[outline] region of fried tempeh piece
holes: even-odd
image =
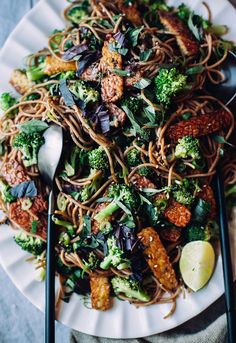
[[[136,70],[132,76],[130,76],[126,77],[124,82],[126,87],[130,87],[134,86],[134,84],[140,81],[142,77],[143,74],[141,70],[137,70],[137,72]],[[127,67],[124,69],[128,71],[131,69],[128,67]]]
[[[1,174],[10,186],[15,186],[21,183],[26,181],[30,181],[30,177],[27,174],[25,170],[16,160],[12,159],[4,163],[3,168],[2,166]]]
[[[122,97],[124,89],[124,82],[123,77],[117,75],[112,72],[113,69],[122,69],[122,59],[121,55],[116,52],[110,50],[108,46],[116,41],[112,37],[107,41],[105,41],[102,50],[102,57],[100,61],[100,69],[105,75],[101,82],[102,90],[102,97],[105,102],[116,102]]]
[[[38,197],[32,198],[31,197],[32,205],[28,210],[22,210],[22,202],[25,199],[19,199],[15,202],[11,203],[9,207],[9,216],[10,220],[27,232],[31,232],[32,228],[32,223],[37,220],[36,234],[40,236],[45,240],[47,236],[47,217],[42,212],[47,211],[47,203],[40,194]]]
[[[191,56],[197,54],[199,50],[199,44],[191,32],[188,28],[174,13],[165,11],[158,11],[161,22],[167,30],[176,35],[176,39],[179,46],[184,55],[189,56]]]
[[[116,102],[120,99],[122,98],[123,94],[124,86],[123,77],[122,77],[108,71],[108,75],[103,78],[101,83],[102,89],[102,98],[104,102]]]
[[[138,9],[137,10],[137,6],[135,3],[126,5],[124,2],[124,0],[118,0],[117,3],[119,10],[124,13],[126,18],[134,24],[138,26],[142,25],[142,22],[141,15]]]
[[[144,256],[148,264],[154,275],[158,280],[166,289],[171,290],[175,289],[178,285],[178,282],[176,278],[175,273],[166,251],[156,231],[151,227],[143,229],[138,234],[138,236],[145,248],[144,252]]]
[[[180,238],[182,234],[182,229],[176,228],[165,228],[159,232],[160,236],[163,240],[164,240],[172,242],[177,242]]]
[[[188,120],[184,120],[177,123],[173,125],[168,129],[166,133],[168,138],[174,142],[177,142],[181,138],[185,136],[189,136],[198,137],[206,135],[213,133],[230,126],[232,122],[232,119],[230,113],[224,109],[220,109],[209,113],[200,115],[196,117],[193,117]]]
[[[111,126],[116,127],[123,126],[125,122],[126,118],[126,113],[120,108],[116,105],[112,103],[107,103],[106,106],[109,112],[110,116],[110,122]]]
[[[73,61],[69,62],[65,62],[61,61],[53,56],[49,55],[45,58],[45,71],[44,69],[45,74],[49,75],[53,75],[59,73],[69,71],[76,71],[77,69],[76,63]]]
[[[211,205],[210,214],[209,212],[209,217],[210,219],[214,219],[216,216],[216,202],[213,190],[210,185],[207,185],[207,184],[203,186],[201,191],[197,193],[197,197],[206,201]]]
[[[15,69],[12,73],[11,78],[9,82],[15,89],[16,91],[22,95],[26,93],[33,85],[33,83],[29,80],[24,72],[18,69]]]
[[[80,75],[80,79],[84,80],[85,81],[99,82],[100,80],[100,73],[99,62],[94,62]]]
[[[157,187],[153,182],[146,177],[140,175],[136,173],[131,177],[131,180],[130,180],[133,186],[139,190],[139,189],[148,188],[156,189]]]
[[[173,200],[172,199],[170,203],[163,213],[164,215],[170,222],[179,227],[186,227],[190,221],[191,219],[191,213],[189,209],[185,206]]]
[[[110,284],[109,279],[108,277],[100,276],[91,276],[90,279],[91,294],[91,298],[92,308],[97,310],[101,310],[103,311],[107,310],[111,307],[112,301],[111,303],[110,292]]]

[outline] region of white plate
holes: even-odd
[[[126,302],[116,301],[112,309],[104,313],[86,308],[77,295],[73,295],[69,304],[62,304],[59,320],[65,325],[82,332],[93,335],[114,338],[131,338],[142,337],[162,332],[173,328],[190,319],[200,313],[222,295],[223,291],[222,265],[221,258],[218,258],[214,274],[208,285],[201,291],[187,295],[185,300],[181,295],[177,302],[177,309],[169,319],[162,319],[170,308],[171,304],[156,305],[138,309]],[[41,0],[24,18],[9,37],[0,54],[0,92],[12,90],[8,82],[12,69],[21,66],[25,56],[40,49],[47,44],[47,36],[56,28],[63,28],[64,24],[61,14],[63,9],[67,4],[66,0]],[[1,225],[0,230],[0,261],[6,271],[20,291],[36,306],[43,311],[44,305],[44,284],[34,280],[33,265],[24,261],[28,256],[14,242],[12,238],[14,233],[7,225]],[[228,25],[231,29],[227,38],[232,39],[236,36],[236,14],[234,8],[225,0],[207,0],[213,13],[214,22]],[[187,0],[186,3],[202,14],[206,13],[201,1],[195,1]],[[183,1],[177,1],[173,0],[169,2],[177,5]]]

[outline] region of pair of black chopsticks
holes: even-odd
[[[224,191],[224,185],[221,166],[219,164],[215,178],[216,192],[216,196],[218,207],[219,214],[220,234],[221,249],[223,268],[224,281],[225,293],[225,300],[227,321],[228,341],[230,343],[236,343],[236,312],[235,308],[234,287],[233,280],[232,263],[230,249],[230,242],[228,224]]]

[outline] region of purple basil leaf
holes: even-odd
[[[100,52],[98,51],[86,51],[88,52],[84,53],[82,57],[78,63],[77,62],[78,68],[77,73],[76,73],[79,78],[83,72],[94,62],[100,57]]]
[[[62,79],[60,82],[60,84],[59,88],[62,96],[66,105],[67,106],[71,107],[76,104],[75,103],[73,96],[69,89],[67,85],[67,83],[66,79]]]
[[[124,34],[119,31],[114,35],[114,37],[115,39],[122,49],[123,48],[127,46],[127,40]]]
[[[11,195],[17,198],[32,197],[36,197],[37,195],[37,189],[34,181],[27,181],[21,183],[16,186],[11,188],[10,191]]]
[[[68,61],[72,60],[75,57],[88,50],[88,45],[86,44],[79,44],[81,45],[74,46],[66,51],[62,56],[63,60]]]
[[[137,244],[138,239],[134,231],[134,229],[132,229],[126,226],[122,225],[118,225],[115,232],[115,236],[117,239],[117,243],[120,248],[121,249],[126,252],[132,252]]]
[[[110,130],[110,125],[109,114],[108,110],[102,110],[97,113],[98,118],[102,133],[105,134],[109,132]]]

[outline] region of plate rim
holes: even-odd
[[[141,335],[129,334],[124,334],[124,336],[122,331],[119,335],[114,335],[110,334],[105,336],[102,332],[100,335],[95,326],[94,333],[93,331],[81,328],[73,328],[90,335],[95,335],[99,337],[120,338],[127,339],[132,338],[143,337],[153,335],[157,333],[165,332],[177,327],[189,320],[194,318],[201,313],[208,307],[214,303],[224,292],[224,290],[221,286],[215,293],[214,297],[212,297],[211,302],[203,306],[192,315],[186,317],[176,323],[177,322],[173,322],[173,325],[169,325],[168,328],[161,329],[153,328],[148,327],[148,332]],[[40,0],[33,8],[26,13],[13,30],[8,37],[5,42],[1,49],[0,54],[0,69],[4,62],[3,58],[5,54],[6,50],[11,43],[12,38],[17,32],[27,19],[32,16],[33,13],[38,11],[39,8],[45,3],[52,3],[52,0]],[[13,273],[9,269],[5,263],[0,252],[0,261],[1,265],[13,283],[24,296],[35,306],[41,311],[43,312],[41,307],[36,303],[32,299],[30,296],[17,281],[17,278],[15,278]],[[216,268],[213,276],[218,273],[215,277],[222,277],[222,264],[221,255],[219,255],[218,260],[216,264]],[[59,318],[59,322],[73,329],[70,324],[63,320],[61,322]],[[0,230],[3,230],[3,225],[1,225]],[[182,1],[186,3],[186,0]]]

